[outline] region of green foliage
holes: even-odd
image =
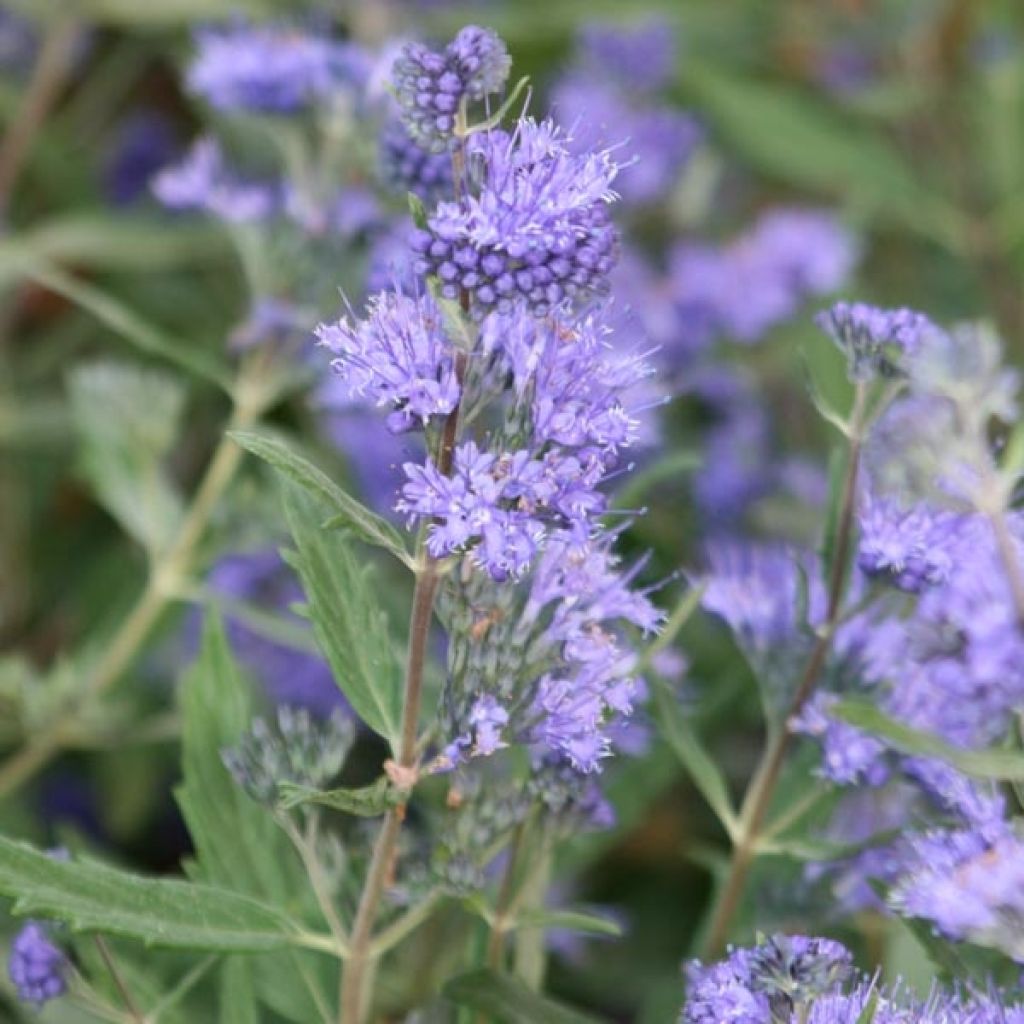
[[[444,986],[444,995],[456,1004],[486,1015],[488,1020],[501,1024],[595,1024],[595,1018],[584,1015],[536,993],[515,977],[488,969],[480,969],[455,977]]]
[[[252,707],[248,688],[229,649],[222,624],[217,616],[207,615],[199,658],[186,676],[181,693],[183,724],[183,782],[175,792],[196,850],[196,861],[187,867],[194,878],[263,899],[278,906],[295,906],[307,888],[306,877],[286,838],[265,809],[250,799],[235,783],[222,762],[221,751],[235,744],[251,723]],[[299,962],[300,954],[276,955],[253,960],[251,976],[259,993],[278,1012],[299,1023],[316,1019],[317,1011],[309,980],[318,964]],[[243,968],[236,968],[232,986],[242,985]]]
[[[186,395],[180,382],[166,373],[115,363],[80,364],[69,375],[68,383],[73,423],[79,439],[81,471],[104,506],[151,555],[159,551],[168,543],[182,515],[181,501],[164,472],[163,461],[176,437]]]
[[[323,471],[275,437],[250,431],[234,431],[230,436],[246,450],[269,463],[285,477],[297,483],[325,503],[324,516],[332,528],[347,528],[359,539],[388,551],[407,565],[412,565],[403,536],[384,519],[364,506],[332,481]]]
[[[954,242],[962,227],[955,211],[929,191],[919,172],[911,168],[888,142],[865,124],[847,116],[796,89],[716,67],[691,55],[681,66],[681,80],[686,91],[731,146],[759,170],[795,186],[843,196],[853,208],[864,211],[869,216],[886,218],[941,241]]]
[[[359,788],[340,788],[324,791],[286,782],[280,785],[282,809],[289,809],[306,804],[317,804],[359,817],[376,817],[384,814],[387,810],[400,804],[407,796],[394,788],[386,777],[382,777],[372,784]]]
[[[869,733],[882,737],[890,747],[905,754],[916,756],[932,757],[950,764],[966,775],[978,779],[1007,781],[1024,779],[1024,752],[1006,749],[973,750],[954,747],[935,735],[912,728],[891,718],[876,706],[865,701],[846,700],[830,706],[830,714]]]
[[[319,643],[343,692],[362,719],[396,748],[401,719],[402,679],[385,614],[379,609],[372,586],[371,567],[359,561],[348,535],[340,531],[327,532],[322,526],[328,506],[294,485],[284,484],[285,515],[297,550],[287,556],[301,577],[309,605],[309,613]]]
[[[28,845],[0,836],[0,893],[12,899],[15,914],[57,918],[67,923],[74,931],[101,932],[131,938],[148,946],[219,952],[255,952],[302,944],[295,923],[276,908],[222,888],[173,880],[144,878],[91,861],[68,862],[54,859]]]

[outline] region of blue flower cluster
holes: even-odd
[[[501,90],[508,76],[511,61],[504,43],[493,31],[475,26],[467,26],[461,30],[441,53],[419,43],[407,44],[392,71],[396,95],[409,131],[416,140],[431,151],[444,151],[454,136],[459,108],[470,101],[478,101]]]
[[[604,289],[617,255],[618,237],[607,208],[615,196],[611,186],[619,168],[609,151],[574,153],[565,134],[552,122],[523,118],[512,133],[496,130],[471,137],[469,154],[472,194],[458,201],[440,203],[413,240],[417,273],[437,277],[443,297],[455,300],[465,293],[478,319],[492,311],[507,312],[524,303],[538,316],[553,310],[566,299],[579,300]]]
[[[8,964],[9,975],[20,999],[38,1007],[50,1000],[57,998],[66,992],[69,963],[66,956],[52,941],[45,925],[36,921],[29,921],[16,935],[11,946]]]
[[[216,27],[198,31],[196,39],[198,52],[187,76],[188,88],[219,110],[290,114],[316,103],[324,102],[343,85],[362,79],[368,71],[361,51],[355,46],[330,40],[322,35],[283,25],[254,25],[238,22],[228,27]]]
[[[725,960],[709,965],[693,962],[687,972],[687,997],[679,1024],[859,1024],[864,1021],[880,1024],[1014,1024],[1024,1019],[1024,1008],[992,990],[983,993],[935,988],[924,1001],[896,988],[890,988],[854,969],[850,952],[834,940],[793,935],[775,935],[752,949],[733,949]]]
[[[428,456],[403,465],[406,480],[396,507],[412,523],[424,524],[429,557],[455,561],[446,579],[449,626],[449,680],[442,698],[445,741],[436,768],[451,770],[515,744],[531,749],[536,780],[550,772],[547,799],[564,792],[563,766],[581,775],[592,774],[617,743],[620,722],[644,688],[617,633],[622,622],[650,632],[661,619],[646,595],[632,591],[611,550],[615,537],[600,524],[607,502],[601,486],[620,469],[624,452],[637,443],[640,427],[628,394],[651,373],[642,351],[616,348],[611,304],[589,301],[605,284],[618,244],[607,212],[617,167],[609,153],[574,150],[556,125],[523,118],[510,133],[494,127],[467,135],[463,182],[427,214],[426,227],[412,234],[412,278],[372,296],[361,319],[351,314],[316,331],[353,395],[386,407],[391,431],[424,433]],[[487,61],[505,52],[485,33],[467,29],[440,55],[407,46],[395,68],[408,145],[424,137],[422,110],[438,111],[435,94],[458,95],[440,65],[470,67],[465,54],[480,44],[481,85],[461,83],[458,89],[491,91],[499,77]],[[410,100],[414,71],[431,80],[419,83],[432,104]]]

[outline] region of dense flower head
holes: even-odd
[[[297,27],[237,23],[230,26],[202,29],[196,35],[198,51],[188,73],[188,88],[222,111],[244,110],[268,113],[291,113],[326,99],[343,84],[357,82],[365,75],[366,59],[357,47],[332,40]]]
[[[774,1024],[800,1018],[796,1012],[812,1005],[819,998],[835,992],[853,974],[851,953],[843,946],[833,940],[795,935],[775,935],[753,949],[733,949],[723,961],[708,966],[695,961],[687,968],[688,988],[681,1024],[720,1024],[727,1021],[739,1024]]]
[[[221,149],[215,140],[204,136],[195,143],[181,162],[161,171],[153,181],[153,192],[162,204],[173,210],[199,210],[208,212],[228,222],[247,222],[264,220],[277,210],[280,199],[279,190],[269,183],[245,181],[228,168]]]
[[[800,621],[801,590],[805,585],[803,578],[804,569],[800,555],[782,546],[720,541],[709,545],[707,555],[708,569],[702,578],[704,586],[700,604],[707,611],[719,616],[728,624],[738,643],[755,665],[762,665],[776,652],[799,645],[805,623]],[[820,616],[821,594],[813,589],[813,578],[807,581],[809,606],[806,610],[813,619]]]
[[[418,144],[400,120],[388,120],[382,129],[379,145],[379,164],[381,177],[386,185],[399,195],[411,192],[425,202],[430,202],[451,197],[453,190],[453,177],[451,156],[445,152],[433,152]]]
[[[685,243],[677,247],[671,260],[677,300],[685,314],[704,324],[706,330],[742,343],[757,343],[772,328],[795,314],[806,298],[834,291],[845,282],[857,259],[857,247],[850,233],[831,215],[817,210],[783,209],[766,212],[746,233],[723,245]]]
[[[353,392],[370,398],[378,404],[393,407],[388,419],[388,428],[395,433],[422,428],[434,417],[447,415],[458,405],[461,389],[453,359],[454,349],[446,334],[440,311],[428,295],[406,295],[396,291],[384,291],[369,299],[365,319],[346,318],[333,324],[322,324],[316,330],[317,341],[337,356],[332,365],[348,381]]]
[[[617,255],[618,237],[607,208],[614,197],[611,187],[618,168],[609,151],[575,154],[561,131],[550,121],[521,120],[512,134],[496,130],[473,137],[470,155],[471,193],[460,202],[442,202],[413,240],[417,273],[437,276],[442,296],[452,299],[468,294],[474,314],[480,318],[490,311],[509,312],[516,300],[524,300],[536,314],[544,314],[569,298],[584,297],[603,289]]]
[[[862,303],[839,302],[816,318],[818,324],[847,356],[851,378],[857,381],[905,375],[909,361],[914,359],[937,329],[925,315],[909,309],[885,310]]]
[[[911,857],[904,876],[890,892],[890,903],[903,914],[928,920],[946,937],[999,948],[1019,961],[1024,961],[1024,943],[1019,926],[1024,918],[1024,842],[1008,828],[930,832],[911,843]]]
[[[933,508],[923,503],[907,508],[894,498],[882,497],[865,499],[859,519],[860,525],[858,564],[861,571],[871,578],[883,579],[899,589],[912,593],[920,593],[926,586],[944,582],[952,570],[958,541],[965,527],[965,518],[946,510]]]
[[[663,617],[646,593],[631,587],[642,563],[622,572],[612,549],[615,534],[601,533],[581,540],[569,531],[553,531],[536,558],[524,583],[524,598],[516,611],[505,607],[500,616],[500,624],[490,625],[467,655],[473,686],[496,686],[500,696],[471,694],[456,707],[448,728],[456,738],[445,751],[451,765],[497,750],[498,726],[502,740],[515,740],[530,747],[539,766],[566,765],[583,777],[599,770],[602,761],[618,746],[635,700],[643,696],[645,686],[636,673],[636,657],[623,646],[618,629],[626,623],[648,634],[658,629]],[[525,656],[526,663],[545,667],[540,674],[513,682]],[[486,598],[475,592],[475,600],[497,602],[497,596]]]
[[[235,747],[222,751],[222,762],[237,784],[254,800],[272,807],[279,796],[279,787],[283,782],[321,788],[338,774],[354,741],[355,731],[351,717],[344,711],[336,710],[326,719],[315,718],[302,708],[282,706],[277,709],[276,721],[273,725],[259,717]]]
[[[68,961],[64,953],[52,942],[48,930],[41,922],[29,921],[17,934],[12,943],[8,963],[9,976],[15,987],[19,999],[38,1007],[48,1001],[64,994],[67,989],[67,977]]]
[[[676,47],[671,25],[659,19],[653,18],[631,25],[604,22],[593,22],[584,26],[579,35],[578,46],[580,62],[598,76],[613,78],[624,87],[643,92],[657,91],[669,84],[676,59]]]
[[[610,347],[602,309],[574,317],[566,306],[539,320],[520,310],[517,316],[492,315],[480,326],[478,350],[470,358],[499,367],[509,384],[512,421],[517,424],[497,451],[484,451],[472,440],[456,447],[451,474],[442,473],[434,462],[405,465],[408,480],[397,508],[414,520],[430,520],[428,545],[435,557],[474,547],[474,557],[496,580],[522,574],[551,529],[570,528],[585,538],[607,502],[599,487],[617,463],[621,450],[634,442],[638,424],[625,405],[625,394],[649,372],[641,355],[620,354]]]
[[[507,79],[511,63],[505,44],[492,30],[468,25],[439,53],[420,43],[409,43],[404,48],[392,71],[396,95],[406,124],[412,136],[426,148],[436,151],[444,150],[454,135],[457,114],[463,101],[478,101],[501,90]]]
[[[493,314],[481,326],[481,345],[485,351],[497,351],[509,372],[517,401],[526,405],[529,411],[531,441],[538,447],[551,443],[572,448],[593,447],[611,456],[636,441],[639,424],[626,408],[624,396],[652,372],[644,353],[619,352],[612,346],[607,307],[573,317],[565,306],[542,318]]]
[[[869,1019],[874,1024],[1019,1024],[1024,1018],[1024,1008],[1011,1004],[994,986],[978,993],[965,987],[942,988],[936,984],[925,998],[919,998],[899,982],[890,986],[853,968],[850,952],[833,940],[798,936],[774,936],[753,949],[732,949],[724,960],[706,966],[694,961],[687,969],[687,996],[679,1024],[862,1024]]]

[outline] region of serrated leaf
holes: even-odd
[[[411,565],[412,561],[402,536],[390,523],[367,508],[332,481],[329,476],[304,457],[276,438],[251,431],[233,431],[230,435],[241,447],[267,462],[283,475],[323,501],[327,507],[323,517],[333,528],[342,526],[367,543],[385,549],[407,565]]]
[[[566,908],[551,909],[543,908],[530,908],[517,915],[514,925],[515,929],[533,928],[554,929],[580,933],[613,937],[621,936],[623,932],[620,924],[612,919],[584,909]]]
[[[1024,780],[1024,752],[1003,749],[971,750],[953,747],[935,735],[915,729],[891,718],[876,706],[867,702],[848,700],[829,705],[829,714],[868,733],[881,737],[896,750],[907,755],[931,757],[950,764],[964,774],[974,778],[989,780]]]
[[[175,880],[145,878],[90,861],[61,862],[24,843],[0,837],[0,893],[12,899],[14,914],[39,916],[64,921],[75,931],[100,932],[137,940],[148,946],[218,952],[254,952],[279,949],[299,944],[296,927],[281,911],[247,897],[220,888]]]
[[[733,835],[737,827],[736,816],[725,779],[719,767],[704,747],[695,731],[663,682],[657,680],[653,687],[655,714],[664,737],[686,769],[694,783],[729,834]]]
[[[365,723],[396,746],[400,728],[402,701],[402,681],[385,615],[380,609],[369,578],[372,567],[357,560],[351,541],[343,532],[326,532],[322,527],[325,517],[325,504],[294,484],[284,484],[285,514],[297,551],[286,556],[301,577],[316,638],[344,695]]]
[[[917,173],[883,137],[864,124],[818,101],[810,94],[768,80],[752,79],[737,71],[724,69],[696,59],[688,59],[680,69],[683,86],[715,127],[739,153],[761,171],[798,186],[840,195],[852,204],[948,244],[956,244],[964,225],[956,209],[927,189]]]
[[[294,906],[309,887],[305,875],[285,836],[264,808],[252,801],[234,782],[224,766],[220,751],[235,744],[251,723],[252,710],[249,689],[230,650],[220,617],[214,611],[205,617],[199,657],[187,674],[181,688],[183,784],[174,792],[196,849],[196,859],[187,868],[196,879],[239,891],[276,905]],[[309,954],[291,951],[254,958],[251,977],[261,998],[282,1016],[299,1024],[318,1019],[317,1006],[309,991],[309,978],[315,975],[314,968],[330,969],[320,956],[311,964]]]
[[[74,368],[68,379],[72,421],[80,443],[80,469],[102,504],[135,540],[152,553],[161,549],[170,538],[182,515],[181,501],[164,473],[163,460],[176,437],[186,395],[180,381],[161,372],[115,363],[91,363]]]
[[[489,969],[478,969],[453,978],[444,986],[443,994],[454,1003],[485,1015],[487,1020],[503,1024],[596,1024],[596,1019],[536,993],[515,977]]]
[[[361,817],[376,817],[384,814],[391,808],[403,802],[406,797],[391,785],[385,776],[370,785],[359,788],[340,788],[324,791],[284,781],[279,788],[282,809],[290,809],[303,804],[312,803],[328,807]]]

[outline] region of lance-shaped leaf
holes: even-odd
[[[80,468],[101,503],[140,544],[153,553],[166,544],[181,516],[181,501],[165,475],[163,461],[175,439],[186,393],[179,382],[167,374],[117,363],[93,363],[76,368],[69,378],[72,419],[80,444]]]
[[[400,729],[402,694],[402,679],[384,612],[379,608],[370,575],[373,568],[358,559],[348,536],[344,532],[323,530],[324,503],[294,485],[286,483],[284,489],[286,517],[297,549],[285,555],[299,574],[305,591],[316,638],[329,663],[337,683],[361,719],[395,746]]]
[[[363,505],[340,487],[324,472],[279,439],[265,434],[248,431],[234,431],[230,435],[241,447],[267,462],[287,478],[297,483],[325,503],[324,519],[333,527],[344,527],[365,542],[389,551],[405,564],[411,566],[412,560],[401,534],[387,521]]]
[[[442,993],[454,1003],[485,1015],[486,1019],[501,1024],[595,1024],[596,1019],[578,1012],[531,990],[518,978],[489,969],[479,969],[457,976],[445,985]]]
[[[355,816],[366,817],[377,817],[406,800],[408,796],[395,788],[386,777],[382,777],[368,786],[357,788],[338,788],[324,791],[288,782],[282,783],[279,788],[281,807],[287,810],[303,804],[311,803],[336,809]]]
[[[145,878],[92,861],[67,862],[55,859],[29,845],[0,836],[0,893],[12,899],[15,914],[61,919],[75,931],[98,932],[132,938],[148,946],[222,952],[257,952],[302,944],[300,932],[283,912],[250,898],[218,888],[175,880]]]
[[[975,778],[994,780],[1024,780],[1024,752],[1004,749],[971,750],[954,747],[935,735],[915,729],[891,718],[873,704],[851,700],[838,702],[829,706],[829,713],[843,721],[880,737],[892,748],[906,755],[932,757],[950,764],[964,774]]]

